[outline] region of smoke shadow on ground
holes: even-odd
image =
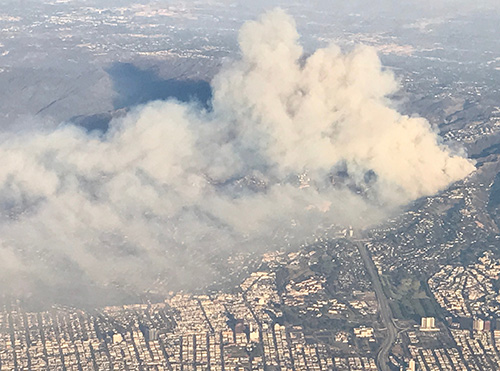
[[[114,111],[99,113],[92,115],[76,116],[70,119],[71,123],[83,128],[88,132],[99,132],[104,133],[108,130],[110,121],[114,118],[123,116],[129,108],[152,101],[161,100],[175,99],[181,102],[193,102],[198,104],[203,109],[211,110],[212,92],[211,86],[208,82],[203,80],[181,79],[162,79],[154,69],[142,69],[130,63],[115,62],[110,67],[105,70],[111,79],[113,90],[116,96],[113,101]]]
[[[109,124],[114,117],[123,110],[119,110],[117,111],[109,112],[92,115],[86,116],[76,116],[71,118],[70,121],[73,125],[79,126],[89,133],[94,132],[106,133],[109,128]]]
[[[117,95],[114,101],[114,109],[128,108],[155,100],[160,100],[175,99],[182,102],[198,102],[203,108],[210,109],[212,94],[211,85],[206,81],[202,80],[180,79],[164,79],[159,76],[157,72],[151,69],[148,70],[142,69],[130,63],[115,62],[106,71],[112,80],[113,88]]]

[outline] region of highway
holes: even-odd
[[[383,341],[376,358],[376,363],[378,368],[383,371],[391,371],[388,365],[389,359],[389,352],[397,337],[397,330],[393,320],[393,317],[389,302],[383,291],[382,285],[376,268],[371,257],[368,252],[364,243],[360,241],[357,241],[357,246],[366,268],[370,276],[378,302],[381,318],[383,323],[387,330],[387,334]]]

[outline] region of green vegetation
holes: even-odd
[[[398,283],[394,283],[389,276],[380,276],[384,291],[390,301],[391,309],[395,318],[400,319],[412,319],[418,322],[420,318],[429,316],[436,317],[440,317],[440,311],[429,292],[426,282],[408,277],[402,278]]]

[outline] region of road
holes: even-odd
[[[383,323],[387,330],[387,333],[380,348],[376,358],[376,363],[379,369],[383,371],[391,371],[388,365],[389,359],[389,352],[397,337],[397,332],[389,302],[383,291],[382,285],[376,268],[371,257],[368,252],[364,243],[359,240],[357,243],[359,251],[368,272],[369,273],[378,302],[381,318]]]

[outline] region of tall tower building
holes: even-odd
[[[421,322],[420,330],[423,331],[434,331],[438,329],[435,326],[435,318],[433,317],[422,317]]]
[[[473,322],[473,330],[478,331],[483,331],[485,328],[485,324],[484,320],[480,319],[475,319]]]

